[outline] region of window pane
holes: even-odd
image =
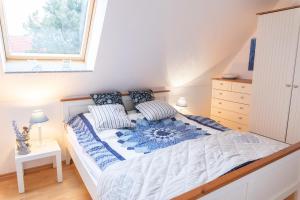
[[[48,54],[80,54],[82,46],[85,28],[85,24],[88,7],[88,0],[4,0],[4,6],[8,46],[6,47],[10,54],[26,53],[47,55]]]

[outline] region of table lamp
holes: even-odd
[[[187,101],[185,97],[180,97],[177,101],[176,105],[180,107],[187,107],[188,105],[187,106]]]
[[[42,129],[41,124],[48,121],[49,120],[47,116],[46,116],[42,110],[34,110],[32,114],[30,120],[30,124],[32,125],[36,125],[38,126],[39,136],[39,144],[41,145],[43,143],[42,138]]]
[[[185,97],[181,97],[177,100],[176,105],[177,109],[180,113],[185,114],[189,114],[188,110],[186,109],[188,106],[188,105],[187,101]]]

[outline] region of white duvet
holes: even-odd
[[[105,169],[99,177],[98,186],[97,199],[102,200],[135,199],[139,199],[143,200],[148,199],[158,200],[163,199],[170,199],[212,180],[247,162],[256,160],[269,155],[288,146],[279,142],[249,133],[241,133],[233,131],[220,132],[200,125],[182,116],[176,116],[177,119],[183,120],[209,130],[212,135],[196,139],[190,140],[162,149],[157,150],[149,154],[139,154],[132,151],[127,151],[118,143],[115,134],[115,129],[97,133],[101,140],[105,141],[127,160],[118,162]],[[137,115],[131,115],[131,118],[140,117]],[[87,117],[91,122],[92,120],[88,115]]]

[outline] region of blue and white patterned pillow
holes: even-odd
[[[133,125],[130,120],[126,113],[123,105],[117,104],[109,104],[105,105],[91,105],[87,107],[92,114],[95,122],[94,126],[99,130],[111,129],[126,128],[133,127]]]
[[[136,106],[141,103],[149,101],[153,101],[154,99],[153,91],[151,89],[148,89],[144,90],[135,90],[129,91],[129,95],[131,98],[133,102],[134,106]]]
[[[151,121],[164,119],[176,116],[177,110],[167,103],[159,100],[153,100],[155,101],[150,101],[138,104],[136,107],[143,115],[147,120]]]
[[[95,104],[98,105],[116,104],[120,104],[123,105],[122,98],[122,96],[120,92],[116,91],[114,92],[108,92],[92,94],[90,95],[92,98]]]

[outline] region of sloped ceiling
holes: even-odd
[[[255,29],[256,23],[255,12],[272,8],[277,0],[209,0],[128,0],[124,1],[118,0],[109,0],[101,41],[100,50],[95,71],[91,73],[17,74],[9,74],[0,73],[0,100],[21,100],[26,96],[41,96],[45,99],[50,98],[59,98],[63,96],[86,94],[96,91],[114,89],[125,90],[129,88],[144,87],[179,86],[183,86],[196,80],[213,67],[217,67],[236,53]]]

